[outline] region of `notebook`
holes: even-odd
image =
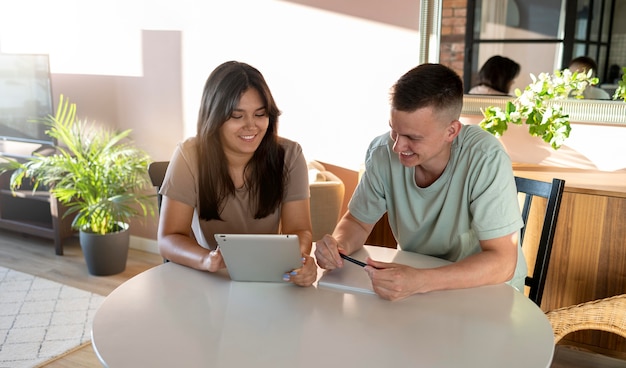
[[[365,270],[360,266],[345,260],[342,268],[324,272],[318,282],[318,287],[335,289],[345,291],[374,294],[369,276]],[[366,245],[358,251],[349,256],[363,262],[369,257],[377,261],[390,262],[403,264],[418,268],[429,268],[441,266],[450,263],[448,261],[434,257],[423,255],[391,248]]]
[[[301,254],[298,235],[258,234],[214,234],[215,238],[219,247],[231,279],[235,281],[260,282],[284,282],[282,279],[284,274],[294,269],[302,267]]]

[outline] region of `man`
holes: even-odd
[[[447,289],[467,288],[510,281],[518,290],[522,290],[527,272],[526,263],[517,241],[517,232],[523,226],[510,159],[497,139],[477,126],[464,126],[459,121],[463,100],[462,80],[454,71],[440,64],[423,64],[409,71],[396,82],[391,93],[390,133],[375,138],[369,146],[365,161],[366,170],[352,197],[347,211],[332,233],[317,242],[315,254],[319,266],[329,270],[344,266],[339,253],[350,254],[361,248],[377,221],[386,213],[400,249],[435,256],[453,261],[451,265],[430,269],[418,269],[399,264],[379,262],[368,258],[365,269],[371,280],[374,291],[382,298],[396,300],[418,293]]]
[[[590,70],[592,70],[592,76],[595,77],[597,70],[597,63],[591,58],[584,56],[580,56],[572,60],[568,68],[571,72],[586,73]],[[600,88],[593,85],[589,85],[584,89],[583,94],[584,99],[605,100],[611,100],[609,93]]]

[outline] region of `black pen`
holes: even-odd
[[[345,259],[346,260],[362,267],[365,267],[367,264],[363,262],[346,255],[340,253],[341,258]]]

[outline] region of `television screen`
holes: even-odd
[[[0,140],[5,140],[31,143],[54,144],[53,139],[45,134],[47,128],[45,124],[36,121],[53,114],[53,106],[51,90],[48,55],[34,54],[8,54],[0,53]]]

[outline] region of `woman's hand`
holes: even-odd
[[[310,286],[314,283],[317,278],[317,268],[316,264],[314,260],[311,256],[303,254],[303,258],[302,259],[303,265],[301,268],[295,269],[288,273],[283,276],[283,280],[286,281],[291,282],[299,286]]]
[[[208,256],[204,258],[203,263],[203,269],[204,269],[210,272],[215,272],[223,268],[226,268],[226,266],[221,253],[219,247],[216,249],[211,251]]]

